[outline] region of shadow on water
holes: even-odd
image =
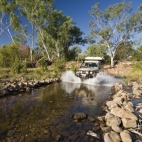
[[[86,135],[87,131],[93,129],[93,123],[87,119],[82,122],[75,123],[71,115],[76,112],[83,112],[88,115],[95,117],[102,114],[101,106],[107,98],[111,88],[111,85],[105,85],[101,82],[99,85],[95,85],[96,81],[92,86],[89,81],[83,82],[79,79],[77,79],[81,82],[67,82],[56,83],[49,86],[42,87],[38,89],[34,89],[30,94],[20,94],[15,96],[11,96],[3,98],[1,98],[0,103],[0,141],[7,141],[22,142],[28,141],[51,142],[55,141],[62,142],[66,141],[70,142],[71,141],[86,142],[98,140],[96,138]],[[75,79],[70,79],[72,81]],[[98,141],[103,141],[102,139]]]

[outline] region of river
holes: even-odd
[[[64,81],[32,90],[32,92],[28,94],[27,93],[19,94],[1,98],[0,101],[0,141],[3,142],[55,142],[53,141],[62,142],[70,142],[75,141],[82,142],[103,141],[103,139],[97,140],[99,139],[87,135],[88,130],[93,130],[94,124],[87,119],[79,122],[75,122],[72,117],[73,114],[79,112],[83,112],[87,115],[96,118],[104,113],[102,111],[102,106],[105,102],[109,95],[111,88],[112,84],[110,84],[114,78],[109,76],[107,82],[104,74],[103,79],[99,78],[102,74],[98,77],[99,82],[92,80],[88,80],[82,81],[77,78],[73,79],[73,77],[71,74],[71,79],[67,79],[72,81]],[[80,82],[75,81],[76,79]],[[63,76],[66,78],[66,75]],[[98,134],[100,133],[98,130]]]

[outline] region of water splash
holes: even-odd
[[[107,73],[103,72],[99,72],[96,76],[97,77],[81,80],[79,77],[75,76],[75,75],[73,71],[65,71],[67,72],[63,73],[61,77],[62,81],[63,82],[78,83],[80,83],[92,85],[98,85],[113,86],[116,82],[120,82],[123,83],[122,79],[118,79],[111,75]]]
[[[75,76],[74,72],[72,71],[67,71],[63,73],[61,77],[62,82],[76,83],[81,83],[81,79],[79,77]]]
[[[84,84],[97,85],[98,85],[113,86],[116,82],[120,82],[121,80],[116,78],[113,76],[104,72],[99,72],[96,76],[96,77],[88,79],[83,81]]]

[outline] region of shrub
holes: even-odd
[[[58,72],[59,71],[63,71],[65,68],[65,60],[63,59],[56,59],[53,64],[54,71]]]
[[[12,62],[12,67],[11,67],[13,72],[16,73],[20,73],[22,68],[20,61],[17,57],[13,63]]]
[[[23,63],[22,61],[22,72],[27,73],[27,63],[26,59]]]
[[[43,71],[47,71],[47,64],[45,59],[43,57],[39,62],[40,66],[42,70]]]
[[[70,69],[75,72],[77,68],[73,62],[71,65],[71,68]]]

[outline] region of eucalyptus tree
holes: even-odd
[[[88,56],[97,56],[104,57],[107,53],[107,47],[103,45],[99,44],[91,44],[91,45],[87,47],[86,51],[84,53]]]
[[[116,52],[119,51],[120,45],[125,42],[128,41],[132,40],[133,37],[142,30],[142,5],[140,5],[135,13],[132,13],[132,3],[128,3],[122,2],[121,3],[117,3],[113,5],[111,5],[103,11],[102,12],[99,8],[99,3],[97,3],[94,5],[93,5],[91,11],[90,9],[90,14],[93,18],[94,19],[90,21],[89,25],[91,29],[90,36],[90,38],[94,39],[96,42],[96,43],[100,42],[102,45],[107,46],[108,50],[108,54],[110,55],[111,61],[111,65],[113,68],[114,64],[114,59],[116,55]]]
[[[54,8],[48,16],[47,19],[47,25],[44,26],[43,31],[43,36],[45,43],[49,49],[51,54],[56,54],[56,56],[60,58],[61,57],[66,56],[70,46],[74,45],[75,44],[81,44],[85,43],[85,40],[82,38],[83,32],[81,32],[79,28],[75,26],[75,24],[70,17],[64,15],[61,11],[58,11],[56,10]],[[39,38],[39,43],[42,43],[41,38]]]
[[[34,38],[37,36],[37,32],[39,31],[41,36],[42,36],[41,31],[41,27],[44,25],[45,19],[48,14],[48,9],[52,6],[53,2],[53,0],[14,0],[17,7],[18,7],[18,11],[20,12],[21,16],[22,16],[27,19],[30,25],[31,29],[31,34],[30,36],[32,40],[31,58],[32,61],[32,49],[34,48],[36,39]],[[25,37],[28,38],[29,36],[28,37],[25,33]],[[46,50],[47,52],[47,49]],[[48,52],[47,53],[48,55]]]
[[[5,0],[1,0],[0,3],[0,36],[2,36],[2,34],[6,34],[7,35],[11,38],[12,42],[16,43],[15,42],[15,40],[13,38],[12,33],[12,29],[16,31],[19,30],[19,24],[20,20],[18,16],[15,13],[16,9],[15,11],[15,3],[12,1]]]
[[[133,56],[134,53],[133,44],[132,42],[127,42],[120,44],[118,49],[117,47],[117,49],[116,54],[114,59],[117,60],[121,61],[129,59],[132,55]]]
[[[134,54],[133,54],[132,58],[137,61],[142,61],[142,45],[138,46],[140,47],[136,47],[138,48],[134,50]]]

